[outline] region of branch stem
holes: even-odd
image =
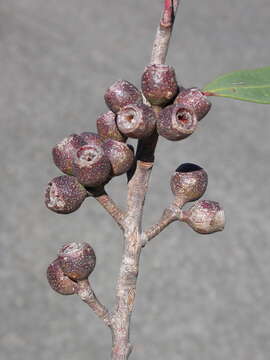
[[[157,29],[156,36],[154,42],[151,59],[151,64],[164,64],[166,59],[167,53],[172,32],[174,21],[179,4],[181,0],[164,0],[164,8],[161,17],[159,25]]]
[[[138,141],[136,156],[136,169],[128,175],[128,184],[127,213],[124,219],[122,217],[120,222],[124,230],[124,243],[122,259],[119,276],[116,289],[116,306],[111,318],[112,336],[113,341],[111,359],[114,360],[127,360],[132,350],[132,346],[130,342],[130,322],[135,300],[137,279],[139,270],[139,263],[142,246],[142,221],[144,202],[154,161],[154,154],[158,138],[156,130],[149,138]],[[164,0],[164,7],[154,43],[151,60],[151,64],[162,64],[165,62],[173,25],[176,12],[180,0]],[[157,116],[161,108],[155,106],[153,108]],[[160,225],[160,229],[165,226],[166,220],[164,219],[164,225]],[[152,235],[159,232],[152,229]]]
[[[136,170],[132,178],[128,184],[128,209],[125,221],[124,244],[124,248],[116,292],[116,307],[112,317],[113,340],[112,357],[113,360],[126,360],[131,352],[132,347],[129,340],[130,330],[130,320],[134,304],[136,292],[136,286],[139,268],[139,262],[141,251],[141,227],[143,208],[153,163],[151,162],[145,162],[138,160]]]

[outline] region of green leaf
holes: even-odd
[[[270,104],[270,67],[265,67],[252,70],[242,70],[229,73],[219,77],[210,83],[205,86],[202,91],[208,93],[207,95],[212,96],[219,96],[231,98],[246,101],[264,104]]]

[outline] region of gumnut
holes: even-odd
[[[62,176],[56,177],[49,182],[45,194],[45,203],[48,208],[49,209],[57,213],[66,214],[71,213],[78,209],[81,205],[84,200],[87,196],[87,191],[78,181],[75,177],[71,176],[64,175]]]
[[[213,201],[205,200],[199,200],[188,210],[184,212],[184,216],[183,221],[190,225],[193,230],[199,233],[204,234],[208,234],[223,230],[225,223],[225,217],[223,209],[220,207],[219,203]]]
[[[55,259],[49,266],[47,270],[47,278],[51,288],[60,294],[65,295],[72,295],[76,293],[78,287],[77,283],[72,280],[67,276],[64,273],[60,266],[59,259]]]
[[[105,183],[110,176],[111,169],[111,165],[109,160],[105,154],[102,146],[96,145],[92,145],[88,144],[81,147],[77,152],[74,158],[73,163],[73,172],[79,182],[85,186],[90,187],[95,187]]]
[[[179,104],[173,104],[175,105],[170,105],[160,111],[157,123],[157,130],[159,134],[169,140],[175,141],[184,139],[193,133],[197,125],[197,119],[196,115],[193,110],[185,105]]]
[[[153,132],[155,128],[156,124],[156,115],[151,107],[144,104],[138,105],[132,104],[126,106],[118,113],[117,120],[117,124],[120,131],[127,136],[131,138],[135,138],[140,139],[150,136]]]
[[[132,84],[125,80],[118,80],[111,86],[106,90],[104,97],[106,103],[110,110],[116,113],[122,108],[127,105],[132,104],[142,104],[143,100],[141,92]]]
[[[142,76],[141,83],[142,91],[145,97],[152,105],[156,105],[163,106],[165,105],[174,99],[178,92],[178,86],[175,74],[174,68],[164,64],[154,64],[146,67],[146,68]]]
[[[53,148],[52,153],[54,162],[57,167],[63,172],[69,175],[72,175],[72,163],[74,155],[77,149],[79,149],[82,145],[86,144],[85,143],[82,137],[76,134],[71,134],[71,135],[65,138],[58,144]]]
[[[95,267],[96,262],[96,258],[95,253],[93,249],[88,243],[84,242],[80,243],[73,242],[63,246],[59,251],[58,256],[58,260],[62,270],[64,274],[74,281],[83,280],[87,279],[90,274],[91,274]]]
[[[206,171],[197,165],[190,163],[184,163],[179,166],[175,171],[171,178],[170,185],[171,185],[171,189],[176,198],[181,199],[183,203],[198,200],[205,193],[207,186],[208,181],[208,177]]]
[[[188,89],[185,89],[180,92],[176,98],[174,102],[176,104],[181,104],[189,106],[193,109],[197,117],[198,122],[199,121],[204,117],[205,117],[211,108],[211,103],[205,95],[197,88],[192,88]]]
[[[97,134],[93,132],[84,132],[80,134],[80,136],[83,140],[85,145],[86,144],[96,146],[101,146],[103,145],[103,141],[99,134]]]
[[[98,133],[102,139],[103,140],[109,139],[109,138],[117,141],[124,142],[126,141],[127,137],[120,132],[117,126],[116,121],[116,114],[111,111],[109,111],[104,114],[98,117],[97,121],[96,122]]]
[[[116,176],[120,175],[127,172],[131,167],[133,163],[134,159],[134,153],[130,147],[126,144],[115,140],[109,139],[104,142],[103,148],[105,153],[105,154],[109,159],[111,163],[113,175]]]

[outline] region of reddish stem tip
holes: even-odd
[[[174,16],[173,5],[172,0],[164,0],[164,8],[161,20],[161,25],[165,27],[169,27],[173,24]]]

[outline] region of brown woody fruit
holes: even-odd
[[[141,92],[132,84],[125,80],[118,80],[110,87],[106,90],[104,97],[106,103],[110,110],[116,113],[122,108],[127,105],[132,104],[142,104],[143,100]]]
[[[120,175],[127,172],[131,167],[133,163],[134,159],[134,153],[130,147],[126,144],[112,139],[107,139],[104,143],[103,147],[105,154],[109,159],[111,163],[113,175],[116,176]]]
[[[150,136],[153,132],[155,128],[156,124],[156,117],[154,112],[151,107],[144,104],[138,105],[133,104],[125,106],[118,114],[117,119],[117,124],[120,131],[127,136],[131,138],[136,138],[141,139]]]
[[[178,86],[175,74],[174,68],[164,64],[154,64],[146,67],[142,77],[141,83],[142,91],[145,97],[152,105],[156,105],[163,106],[172,101],[177,94],[178,90]]]
[[[192,88],[188,89],[185,89],[180,92],[176,98],[174,102],[176,104],[181,104],[186,105],[192,108],[197,116],[197,120],[199,121],[204,117],[205,117],[211,108],[211,103],[205,95],[197,88]]]
[[[74,281],[83,280],[87,279],[90,274],[91,274],[95,267],[96,262],[96,258],[95,253],[93,249],[88,243],[84,242],[80,243],[73,242],[63,246],[59,251],[58,256],[58,260],[62,270],[64,274]]]
[[[170,181],[171,189],[176,198],[180,199],[182,203],[184,203],[197,200],[205,193],[207,186],[208,181],[208,177],[206,171],[200,167],[194,164],[188,163],[184,163],[177,168],[175,172],[172,176]]]
[[[197,120],[196,115],[191,108],[184,105],[178,104],[173,104],[175,105],[170,105],[163,109],[159,114],[157,122],[157,130],[159,134],[169,140],[175,141],[184,139],[193,133],[197,125]]]
[[[71,134],[71,135],[65,138],[58,144],[53,148],[52,153],[54,162],[57,167],[63,172],[69,175],[72,175],[72,163],[74,155],[77,149],[84,145],[85,143],[82,137],[76,134]]]
[[[184,216],[183,221],[190,225],[193,230],[199,233],[204,234],[208,234],[223,230],[224,229],[225,221],[224,211],[217,202],[206,200],[199,200],[188,210],[184,212]]]
[[[127,137],[120,132],[117,126],[116,121],[116,115],[111,111],[109,111],[99,117],[96,122],[98,133],[102,139],[103,140],[109,139],[110,138],[117,141],[124,142],[126,141]]]
[[[84,142],[83,146],[85,144],[87,144],[95,146],[101,146],[103,145],[103,141],[99,134],[97,134],[93,132],[84,132],[80,134],[80,136],[83,140]]]
[[[63,271],[60,266],[59,259],[55,259],[49,266],[47,270],[47,278],[51,288],[60,294],[65,295],[72,295],[76,293],[78,285],[67,276],[63,273]]]
[[[102,146],[88,144],[83,146],[79,149],[75,155],[73,162],[73,172],[79,182],[85,186],[90,187],[95,187],[105,183],[110,176],[111,169],[111,165],[109,160],[105,154]]]
[[[75,177],[71,176],[64,175],[62,176],[56,177],[50,181],[47,187],[45,194],[45,203],[48,208],[49,209],[57,213],[66,214],[71,213],[78,209],[81,205],[84,200],[87,196],[87,192],[85,188],[81,185]]]

